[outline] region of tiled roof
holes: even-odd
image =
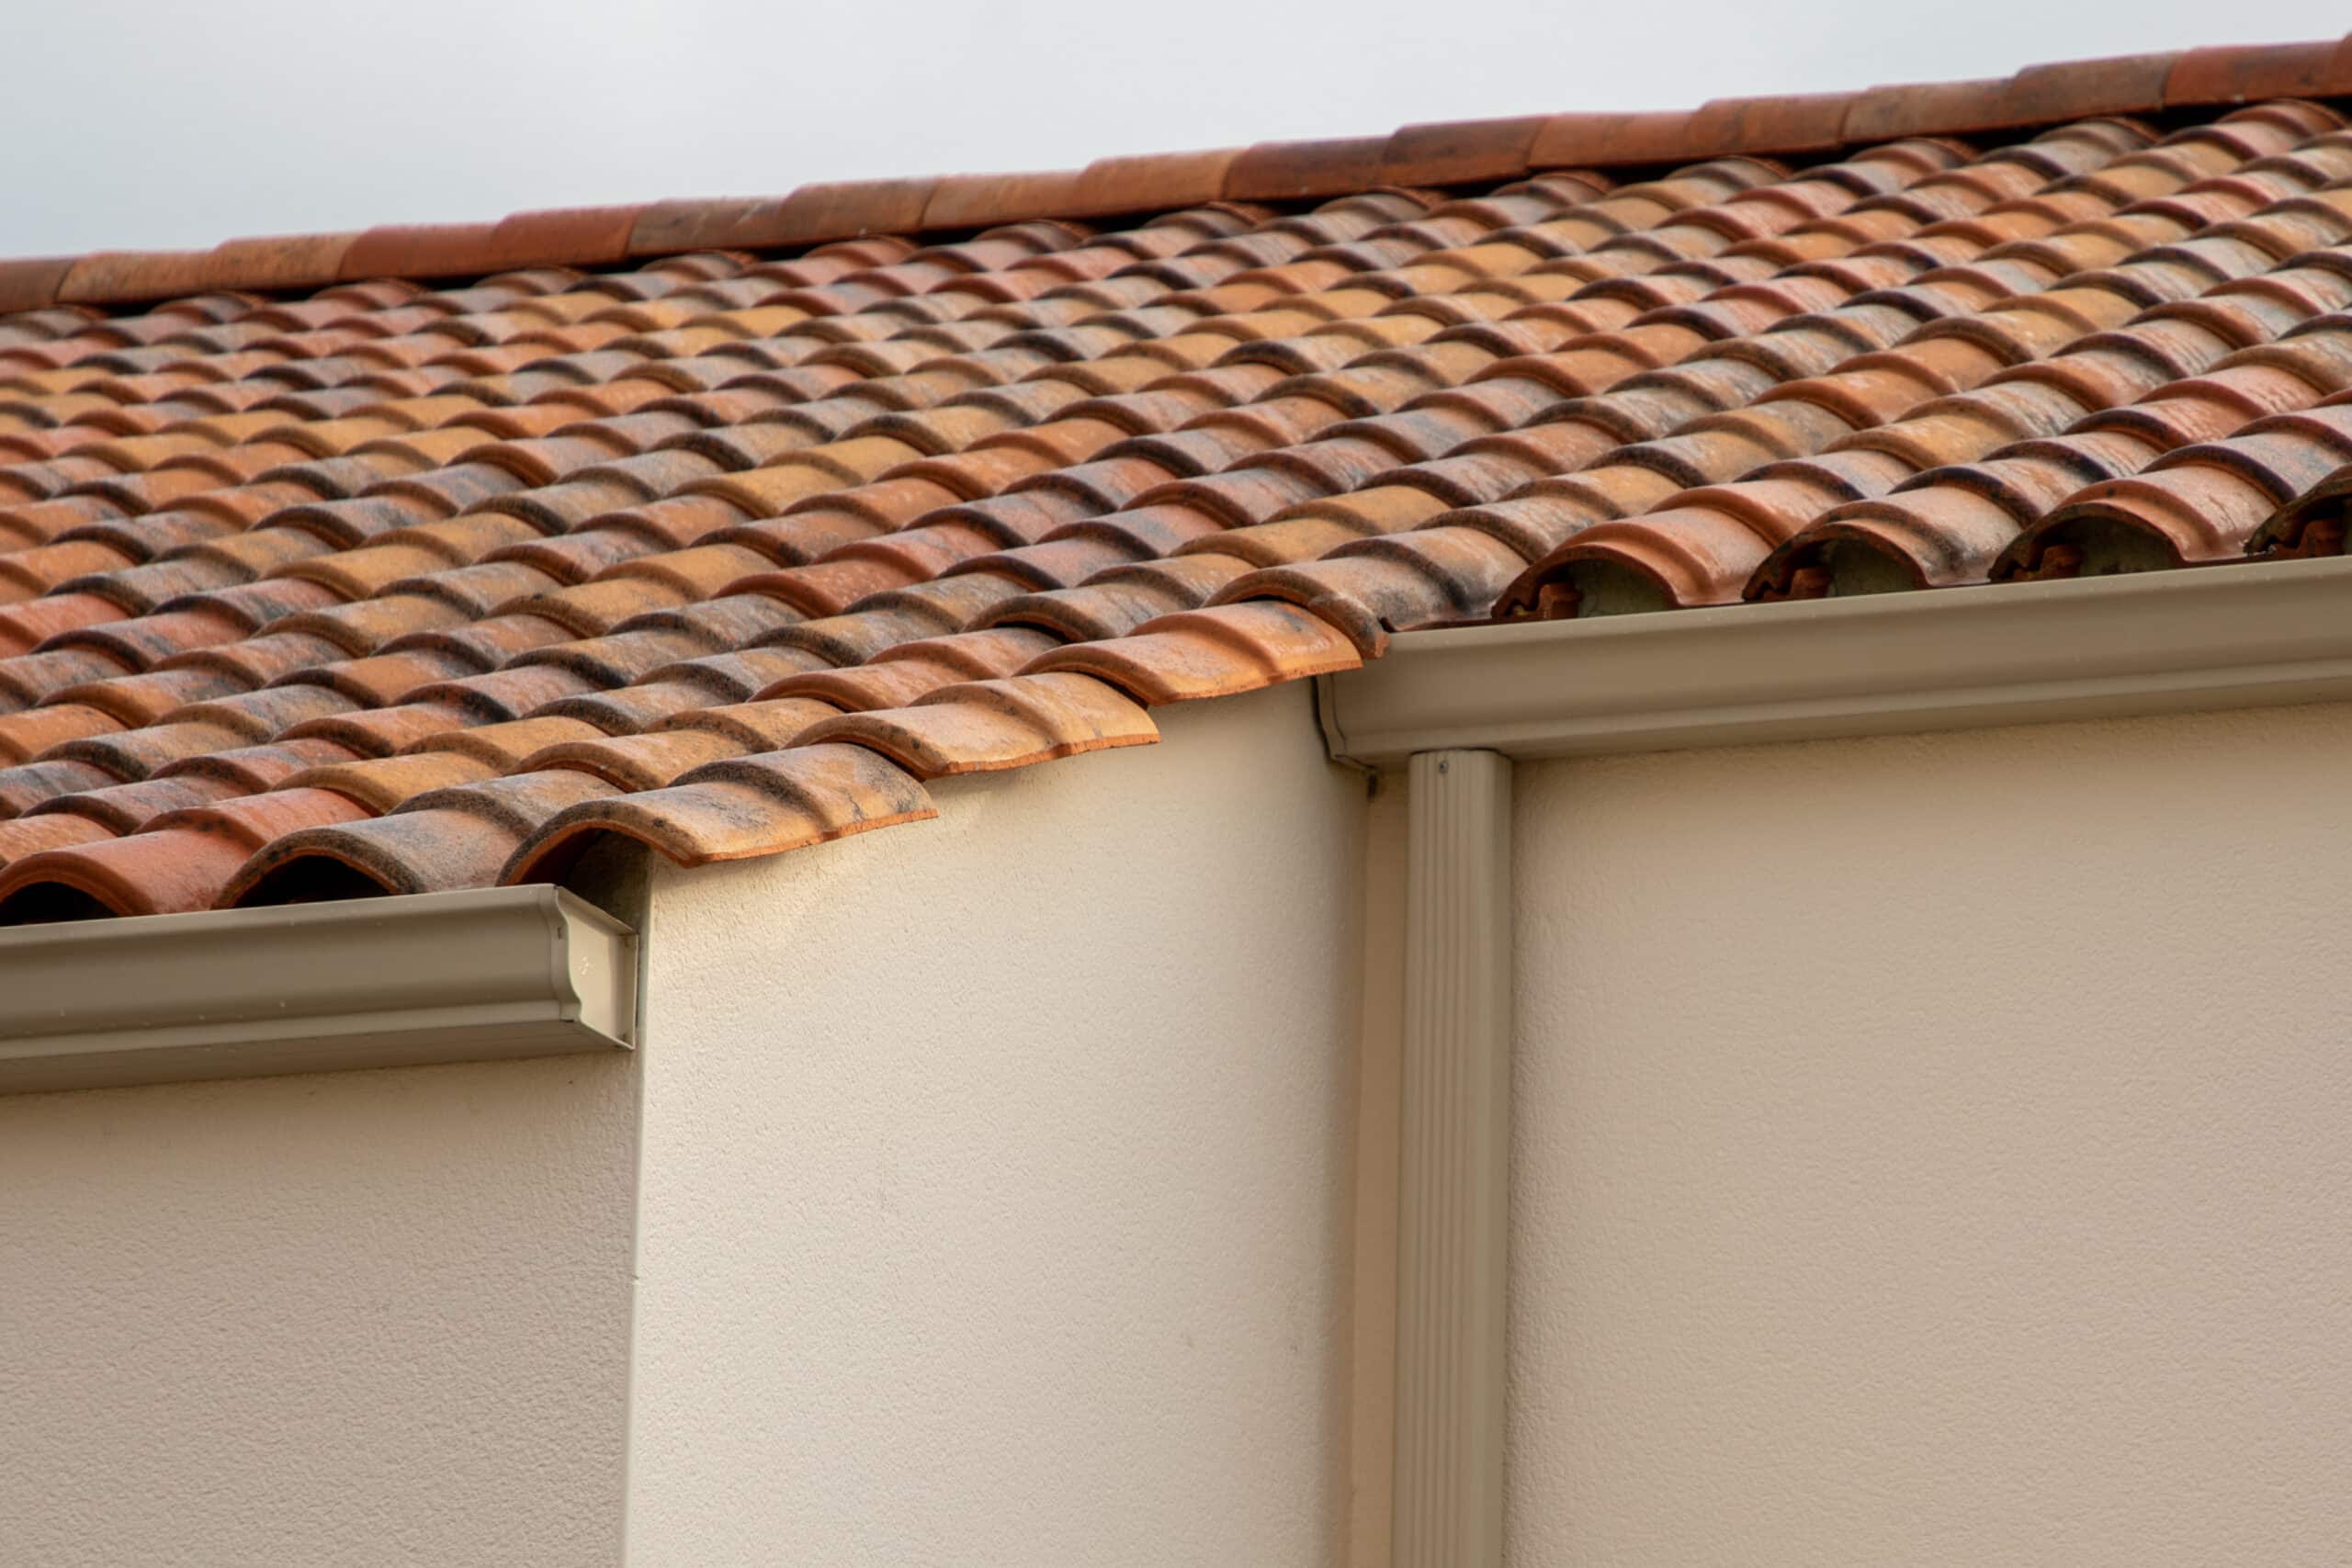
[[[19,921],[556,877],[600,834],[628,835],[686,864],[769,853],[932,814],[931,780],[1157,739],[1149,708],[1357,666],[1399,628],[1515,615],[1586,615],[2341,551],[2351,440],[2352,142],[2327,97],[2352,94],[2352,51],[2331,42],[2040,67],[1997,82],[1714,104],[1689,115],[1572,116],[1407,129],[1388,138],[1102,162],[1073,174],[810,186],[784,198],[524,216],[495,225],[232,243],[209,253],[0,264],[0,915]]]

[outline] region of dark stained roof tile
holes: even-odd
[[[1340,140],[1259,143],[1242,151],[1228,169],[1224,195],[1227,199],[1248,201],[1283,201],[1327,197],[1365,189],[1377,183],[1388,139],[1385,135]]]

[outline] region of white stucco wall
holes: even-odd
[[[1329,1561],[1345,1508],[1347,1221],[1364,784],[1324,761],[1303,686],[1159,714],[1165,743],[936,786],[943,818],[766,861],[655,876],[645,1077],[644,1172],[629,1528],[632,1563],[1214,1564],[1276,1568]]]
[[[2352,1542],[2352,1005],[2341,955],[2352,896],[2352,708],[2328,707],[1551,763],[1521,771],[1517,816],[1519,933],[1510,1533],[1515,1564],[1894,1563],[2191,1565],[2342,1563]]]
[[[218,1568],[231,1564],[584,1566],[618,1561],[626,1398],[635,1078],[617,1055],[0,1098],[0,1562],[48,1568]]]

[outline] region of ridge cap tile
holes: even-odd
[[[2340,39],[2231,45],[2028,65],[2007,77],[1891,85],[1852,91],[1717,98],[1686,110],[1581,111],[1409,124],[1382,135],[1258,143],[1244,148],[1114,155],[1074,170],[950,175],[811,183],[782,196],[694,198],[525,211],[490,221],[391,224],[352,234],[288,235],[232,240],[208,250],[90,253],[78,256],[0,260],[0,311],[62,303],[125,304],[212,288],[290,288],[342,277],[456,277],[532,265],[600,265],[707,248],[779,248],[875,232],[945,231],[1036,219],[1110,216],[1234,200],[1292,200],[1392,185],[1498,183],[1545,168],[1652,164],[1743,152],[1822,153],[1912,136],[1965,135],[2110,114],[2352,94],[2352,36]]]

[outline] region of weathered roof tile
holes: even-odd
[[[2334,42],[2079,61],[1981,82],[1713,101],[1689,114],[1565,114],[1419,125],[1376,137],[1099,160],[1069,172],[816,184],[786,195],[524,213],[500,221],[234,241],[209,250],[0,262],[0,918],[63,919],[556,878],[594,840],[617,834],[688,864],[775,852],[933,814],[924,782],[1158,740],[1148,709],[1355,667],[1410,626],[1871,592],[2342,551],[2352,463],[2352,141],[2326,100],[2352,93],[2346,47]]]

